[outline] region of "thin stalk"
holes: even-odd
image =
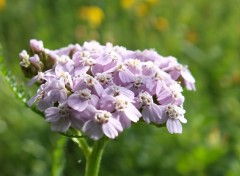
[[[89,156],[88,158],[87,156],[87,161],[85,173],[85,176],[98,176],[100,167],[101,160],[105,144],[106,140],[105,139],[101,139],[97,141],[95,141],[95,142],[90,155]]]
[[[79,149],[80,147],[85,157],[88,158],[89,157],[91,153],[91,149],[87,143],[85,139],[86,138],[71,138],[73,142],[77,143],[79,147]]]

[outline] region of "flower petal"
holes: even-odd
[[[103,135],[103,131],[102,130],[101,125],[98,124],[91,120],[87,121],[84,125],[82,129],[83,132],[85,133],[91,138],[95,140],[96,140],[100,139]]]
[[[131,121],[136,122],[138,121],[141,116],[141,113],[131,104],[129,104],[127,108],[124,110],[125,114]]]
[[[178,121],[180,120],[174,119],[170,119],[170,117],[167,121],[166,125],[169,132],[169,133],[173,134],[174,133],[182,133],[182,126],[180,122]]]
[[[111,123],[106,123],[102,124],[102,129],[104,134],[108,137],[112,139],[113,139],[118,136],[118,132]]]
[[[88,100],[78,97],[80,96],[76,94],[72,94],[68,99],[68,105],[72,108],[80,112],[86,109],[88,105]]]
[[[53,131],[66,132],[69,128],[71,124],[71,123],[68,119],[64,118],[60,118],[58,121],[54,122],[51,123],[51,128]]]
[[[59,112],[59,108],[55,107],[51,107],[45,110],[45,117],[47,122],[54,122],[59,120],[61,116],[60,116]]]

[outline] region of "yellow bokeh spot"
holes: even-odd
[[[196,32],[195,31],[191,31],[189,32],[188,32],[186,36],[186,40],[187,40],[192,43],[195,44],[198,40],[198,36]]]
[[[100,26],[104,18],[104,13],[101,8],[100,8],[96,6],[90,6],[88,7],[81,7],[79,11],[79,17],[84,20],[88,21],[89,24],[94,28],[96,28]]]
[[[3,8],[4,10],[5,4],[6,6],[6,1],[4,0],[0,0],[0,12]]]
[[[167,19],[163,17],[158,17],[160,18],[157,18],[155,25],[156,29],[160,31],[164,31],[168,29],[169,27],[169,23]]]
[[[159,1],[160,0],[146,0],[147,3],[152,6],[156,5]]]
[[[120,3],[122,8],[126,9],[130,9],[133,5],[135,0],[121,0],[121,2]]]
[[[137,16],[142,17],[146,16],[148,14],[149,10],[149,8],[147,4],[145,3],[141,3],[137,4],[136,8],[136,12]]]

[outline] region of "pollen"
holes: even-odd
[[[95,121],[101,124],[106,123],[108,122],[109,118],[113,117],[112,116],[112,114],[106,111],[103,111],[99,110],[95,115],[94,117]]]
[[[141,77],[136,77],[135,82],[133,84],[134,87],[138,88],[142,86],[143,85],[143,81]]]
[[[93,86],[94,86],[95,82],[95,79],[91,76],[86,76],[84,80],[85,84],[90,87]]]
[[[91,57],[82,57],[82,62],[84,66],[91,66],[95,64],[95,60]]]
[[[143,92],[139,94],[139,99],[140,103],[144,106],[148,106],[152,104],[153,102],[152,96],[148,93],[147,92]]]
[[[70,116],[70,112],[71,108],[66,106],[60,106],[60,112],[59,112],[62,118],[68,118]]]
[[[120,72],[124,71],[126,68],[127,67],[123,64],[119,64],[117,68],[117,71]]]
[[[180,112],[180,110],[182,108],[175,106],[177,105],[170,105],[168,106],[167,107],[167,111],[166,112],[169,117],[170,118],[175,119],[179,119],[177,118],[183,114]]]
[[[115,105],[117,111],[122,111],[128,107],[129,103],[127,100],[121,99],[117,99]]]
[[[120,60],[120,55],[115,52],[111,52],[110,51],[109,56],[113,62],[115,62],[119,60]]]
[[[79,96],[82,98],[86,99],[90,99],[91,97],[91,91],[88,89],[84,89],[79,91]]]
[[[109,83],[112,79],[112,75],[105,73],[97,73],[96,78],[102,85],[105,85]]]

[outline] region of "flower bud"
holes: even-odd
[[[43,51],[44,49],[43,42],[39,40],[39,41],[35,39],[31,39],[33,40],[30,40],[30,48],[33,53],[39,53]]]

